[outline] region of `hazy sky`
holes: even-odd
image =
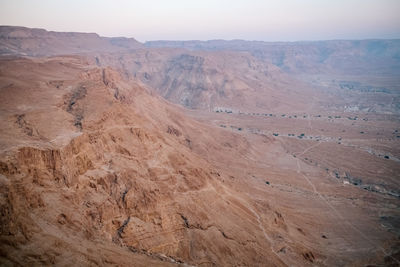
[[[400,0],[141,0],[67,0],[0,0],[0,24],[44,28],[48,30],[96,32],[104,36],[121,36],[134,37],[140,41],[164,39],[175,40],[241,39],[252,40],[281,41],[335,39],[396,38],[400,38]]]

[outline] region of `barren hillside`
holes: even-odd
[[[108,39],[92,34],[48,32],[34,29],[2,27],[0,50],[5,52],[0,58],[0,264],[7,266],[31,265],[84,266],[169,266],[397,266],[400,259],[399,227],[400,119],[394,108],[398,105],[397,93],[373,92],[336,88],[335,84],[321,85],[326,79],[310,83],[309,76],[305,79],[246,51],[191,51],[184,48],[146,48],[129,39]],[[389,82],[373,78],[379,84]],[[390,100],[390,106],[380,106]]]

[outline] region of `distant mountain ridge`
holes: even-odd
[[[226,50],[237,51],[247,51],[260,60],[267,61],[290,73],[319,73],[323,72],[352,73],[356,74],[370,72],[391,73],[394,71],[400,74],[400,39],[384,40],[372,39],[370,40],[340,40],[318,41],[282,42],[270,42],[256,41],[234,40],[229,41],[221,40],[199,41],[152,41],[144,43],[146,47],[159,47],[182,48],[191,50],[214,51]]]
[[[140,48],[144,45],[132,38],[118,37],[112,38],[106,37],[102,37],[95,33],[61,32],[48,31],[43,29],[39,29],[13,26],[0,26],[0,55],[16,55],[39,56],[45,56],[63,54],[71,54],[91,52],[102,52],[106,51],[110,52],[123,51]]]
[[[133,78],[148,86],[169,101],[193,109],[200,109],[212,111],[221,107],[239,111],[255,112],[274,111],[287,112],[291,110],[301,111],[307,109],[309,102],[309,93],[317,97],[319,107],[333,101],[327,98],[333,88],[347,88],[351,86],[351,90],[396,93],[400,90],[400,40],[368,40],[352,41],[346,40],[291,42],[271,42],[235,40],[185,41],[154,41],[143,44],[132,38],[118,37],[114,38],[102,37],[94,33],[56,32],[22,27],[0,26],[0,55],[7,56],[11,55],[40,57],[45,56],[80,54],[99,67],[111,67],[119,70],[127,78]]]
[[[127,77],[135,78],[153,89],[159,94],[170,101],[188,108],[210,110],[220,107],[226,107],[236,110],[250,110],[254,112],[269,109],[294,110],[302,110],[307,107],[308,100],[303,91],[309,90],[285,74],[278,68],[267,61],[263,62],[246,51],[221,52],[205,51],[189,51],[183,48],[172,49],[168,48],[149,48],[133,39],[123,38],[106,38],[94,33],[82,33],[52,32],[41,29],[32,29],[21,27],[1,26],[0,31],[0,55],[47,56],[74,54],[84,54],[92,63],[102,67],[112,67],[121,71]],[[278,101],[276,99],[289,98],[296,98],[297,102]]]
[[[233,51],[248,52],[254,57],[267,63],[272,63],[284,71],[293,74],[349,74],[354,75],[369,74],[400,75],[400,39],[340,40],[316,41],[281,42],[247,41],[243,40],[175,41],[149,41],[142,44],[133,38],[117,37],[102,37],[95,33],[61,32],[47,31],[43,29],[39,29],[14,26],[0,26],[0,55],[50,56],[64,54],[74,54],[96,52],[128,52],[132,50],[143,49],[175,48],[196,51]]]

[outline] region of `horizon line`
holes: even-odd
[[[95,34],[100,37],[107,38],[122,38],[133,39],[142,44],[153,42],[200,42],[223,41],[227,42],[238,41],[250,42],[271,43],[288,43],[311,42],[318,42],[341,41],[371,41],[378,40],[376,41],[383,40],[400,40],[400,36],[396,38],[381,38],[377,37],[359,38],[349,38],[327,39],[301,39],[292,41],[288,41],[279,40],[269,41],[253,39],[243,39],[239,38],[227,39],[219,39],[221,38],[213,39],[156,39],[150,40],[140,41],[136,38],[132,36],[131,37],[125,36],[118,36],[102,35],[96,32],[86,31],[69,31],[49,30],[45,28],[37,27],[32,27],[17,25],[0,25],[0,27],[20,28],[40,30],[45,30],[46,32],[65,33],[91,34]]]

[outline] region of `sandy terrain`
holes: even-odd
[[[387,93],[375,93],[374,97],[349,90],[335,83],[314,82],[298,75],[291,76],[274,65],[242,52],[209,52],[140,47],[128,52],[118,50],[103,52],[82,50],[79,54],[35,57],[4,55],[0,58],[0,241],[0,261],[2,265],[159,266],[169,265],[204,266],[398,266],[400,258],[399,228],[400,118],[396,111],[396,94],[392,95],[392,107],[386,110],[376,108],[368,110],[347,108],[387,101]],[[21,42],[34,49],[17,36],[11,43]],[[205,87],[199,95],[196,85]],[[183,95],[190,101],[186,109]],[[226,79],[226,87],[220,87],[220,82]],[[63,51],[64,47],[55,47],[53,51]],[[267,69],[265,77],[258,76]]]

